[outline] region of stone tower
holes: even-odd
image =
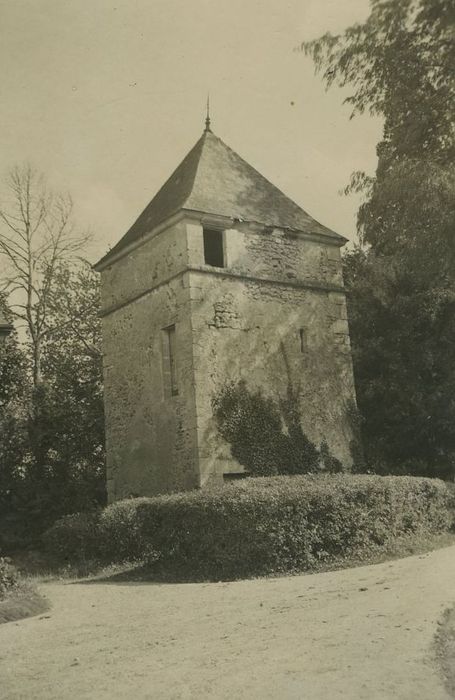
[[[230,457],[230,448],[218,437],[212,414],[212,399],[227,380],[245,379],[251,389],[261,388],[277,397],[285,394],[289,385],[299,397],[302,428],[317,445],[325,438],[333,454],[347,466],[351,465],[349,408],[355,400],[340,251],[346,240],[313,219],[213,134],[208,123],[206,131],[122,239],[94,266],[101,274],[107,449],[108,491],[110,501],[132,495],[148,495],[195,488],[222,481],[244,469]]]

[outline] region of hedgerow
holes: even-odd
[[[65,516],[56,521],[44,534],[43,539],[46,549],[51,553],[53,558],[62,563],[68,563],[99,559],[103,550],[103,546],[99,524],[101,514],[100,510],[88,513],[77,513]]]
[[[454,523],[454,496],[448,485],[440,480],[409,477],[388,477],[341,474],[254,478],[220,488],[121,501],[106,508],[99,516],[94,530],[89,530],[90,546],[80,544],[81,529],[69,519],[61,520],[47,534],[46,540],[53,554],[90,550],[92,556],[107,563],[138,559],[148,562],[157,573],[190,579],[225,579],[265,574],[316,570],[319,566],[385,550],[397,537],[411,538],[450,531]]]

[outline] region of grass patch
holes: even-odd
[[[49,602],[38,592],[33,584],[28,582],[23,582],[15,589],[8,594],[4,599],[0,600],[0,624],[15,621],[40,614],[49,609]]]
[[[71,563],[58,561],[45,550],[18,550],[10,556],[16,568],[21,571],[28,581],[34,586],[44,583],[57,582],[69,582],[88,578],[99,577],[106,579],[129,572],[141,569],[144,565],[144,561],[127,561],[107,564],[98,559],[76,560]]]
[[[0,557],[0,623],[10,622],[41,613],[48,608],[48,603],[38,592],[36,588],[31,581],[24,580],[16,566],[14,566],[10,558],[4,557]]]

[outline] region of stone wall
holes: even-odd
[[[203,265],[202,228],[195,223],[188,227],[189,261],[192,265],[190,284],[199,459],[202,484],[220,481],[224,472],[243,470],[231,458],[229,449],[218,436],[212,415],[212,400],[226,381],[244,379],[252,390],[258,388],[276,397],[285,397],[289,385],[299,398],[302,424],[307,435],[318,445],[325,439],[334,455],[348,468],[352,463],[350,444],[353,436],[349,416],[355,398],[345,297],[342,287],[340,247],[289,232],[240,223],[236,228],[225,230],[226,269],[214,269]]]
[[[160,233],[103,271],[102,282],[109,500],[131,495],[150,494],[195,487],[222,480],[222,473],[243,469],[231,459],[229,447],[219,439],[212,417],[212,399],[227,380],[245,379],[251,388],[261,388],[277,397],[285,395],[289,384],[299,396],[303,429],[318,445],[325,438],[332,451],[348,467],[351,462],[349,446],[352,435],[347,412],[355,397],[339,248],[320,240],[240,222],[224,231],[226,268],[214,268],[204,265],[202,223],[187,219]],[[171,396],[163,329],[175,323],[178,396]]]
[[[190,295],[188,285],[186,235],[184,226],[176,226],[153,238],[102,272],[102,309],[108,490],[109,501],[132,495],[150,495],[195,487],[199,484],[195,421],[195,401],[192,365],[192,333],[190,319]],[[178,396],[171,393],[165,329],[175,323]]]
[[[156,287],[186,269],[188,264],[188,256],[186,226],[182,221],[158,233],[141,245],[103,270],[101,277],[101,301],[102,313],[132,300]]]
[[[251,389],[259,388],[275,397],[285,398],[289,385],[299,398],[302,425],[308,437],[318,444],[325,438],[331,450],[348,468],[351,464],[350,443],[352,435],[348,413],[354,392],[344,296],[333,292],[318,292],[253,282],[249,283],[230,277],[213,277],[199,273],[191,273],[190,284],[192,303],[193,342],[199,454],[202,484],[226,471],[242,471],[229,462],[229,451],[217,435],[212,416],[211,403],[225,381],[244,379]]]

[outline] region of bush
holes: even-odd
[[[101,514],[99,522],[99,541],[101,545],[100,559],[109,562],[134,561],[145,557],[152,558],[153,554],[150,541],[143,537],[141,520],[139,514],[143,505],[148,503],[151,499],[143,498],[135,498],[116,502],[107,507]]]
[[[20,582],[19,574],[16,568],[11,564],[9,559],[4,557],[0,557],[0,601],[5,599],[8,594],[18,589]]]
[[[103,550],[103,543],[99,525],[101,510],[87,513],[77,513],[65,516],[55,522],[45,533],[43,537],[43,542],[47,551],[59,562],[74,563],[89,560],[95,560],[99,559]]]
[[[43,542],[47,550],[57,562],[74,564],[84,562],[112,563],[143,558],[146,553],[151,556],[147,543],[142,539],[140,529],[138,517],[138,510],[141,504],[149,499],[135,498],[114,503],[105,509],[87,513],[78,513],[66,516],[56,521],[52,527],[47,530],[43,537]]]
[[[446,532],[453,526],[454,497],[449,487],[442,481],[410,477],[350,476],[340,474],[319,476],[313,475],[248,479],[222,488],[121,501],[107,507],[97,523],[98,549],[112,562],[135,559],[147,559],[157,573],[179,578],[196,579],[226,579],[279,572],[315,571],[322,563],[326,564],[385,550],[398,537],[415,537]],[[68,540],[73,534],[67,523],[54,525],[51,543],[56,552],[68,551]]]

